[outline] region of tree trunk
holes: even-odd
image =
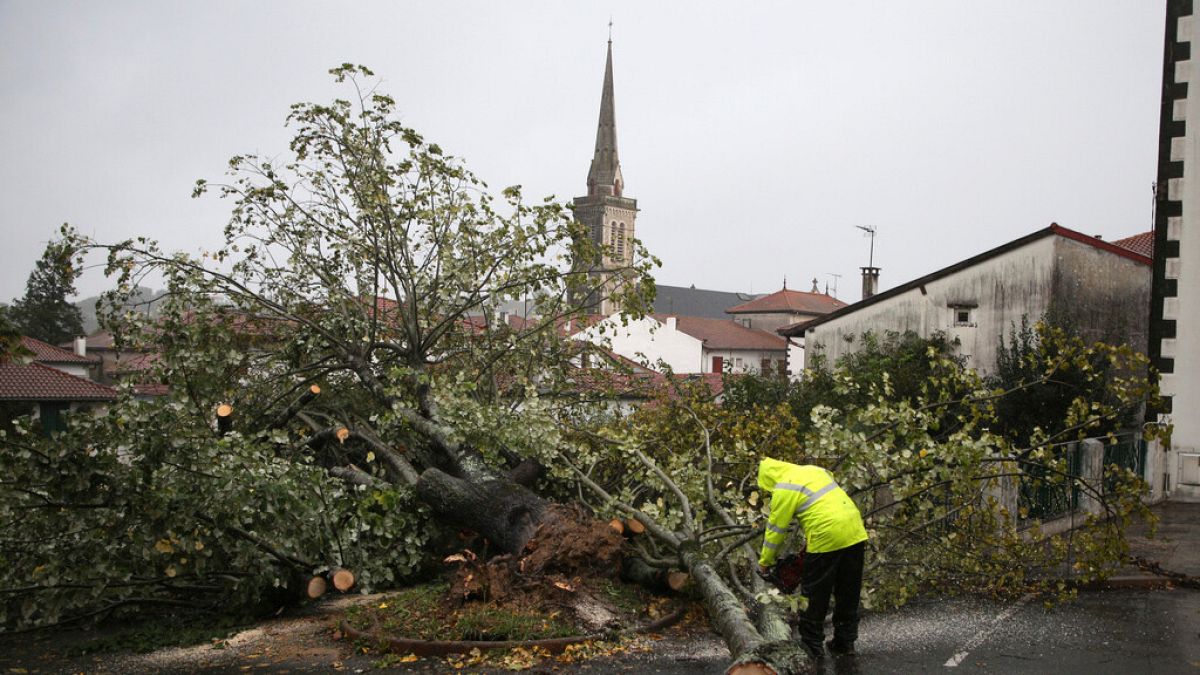
[[[721,577],[710,560],[703,556],[697,546],[686,544],[679,549],[681,558],[691,575],[704,600],[712,624],[729,648],[734,660],[727,672],[739,675],[757,673],[783,675],[800,675],[815,672],[814,664],[798,641],[790,641],[790,632],[785,623],[777,622],[770,613],[766,622],[769,634],[764,636],[751,620],[747,608]]]
[[[500,552],[519,555],[534,532],[548,503],[528,489],[509,479],[500,477],[489,477],[482,480],[470,481],[455,477],[438,469],[431,468],[424,471],[417,482],[416,491],[419,498],[430,506],[435,516],[459,526],[473,530],[490,541]]]

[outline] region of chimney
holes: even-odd
[[[677,318],[673,316],[666,317],[666,326],[669,330],[673,331],[677,330]]]
[[[876,267],[862,267],[862,300],[868,299],[877,293],[880,268]]]
[[[81,357],[87,356],[87,338],[83,336],[74,338],[74,350],[75,354]]]

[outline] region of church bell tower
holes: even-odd
[[[609,247],[599,267],[590,272],[593,278],[591,284],[598,288],[588,300],[591,311],[607,315],[618,311],[619,307],[609,297],[618,285],[622,270],[632,265],[637,201],[624,196],[624,183],[618,155],[616,132],[613,78],[612,43],[610,35],[608,46],[594,154],[587,177],[587,195],[574,198],[573,203],[575,219],[587,227],[593,243]]]

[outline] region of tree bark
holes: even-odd
[[[548,503],[526,488],[506,478],[493,476],[478,480],[464,480],[432,467],[421,474],[416,486],[417,496],[428,505],[436,516],[457,526],[470,529],[485,537],[502,552],[519,555],[532,535]]]
[[[777,675],[802,675],[814,672],[814,664],[798,642],[790,640],[790,631],[785,623],[769,618],[766,623],[769,633],[765,637],[751,620],[747,608],[721,577],[710,560],[703,556],[696,545],[686,544],[680,547],[680,557],[690,573],[703,598],[712,624],[729,648],[734,660],[727,673],[743,674],[758,673],[773,673]]]

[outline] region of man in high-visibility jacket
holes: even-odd
[[[802,572],[801,588],[809,604],[799,621],[801,639],[810,654],[818,657],[824,653],[824,620],[832,594],[834,602],[833,624],[835,632],[828,649],[836,655],[853,654],[858,627],[858,610],[862,579],[864,550],[867,535],[860,512],[854,502],[835,482],[830,472],[815,465],[798,465],[765,457],[759,465],[758,486],[771,495],[770,513],[759,561],[760,571],[765,573],[773,566],[794,516],[799,522],[807,544]]]

